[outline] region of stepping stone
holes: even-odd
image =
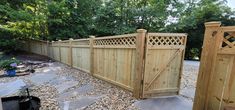
[[[26,84],[22,81],[24,80],[19,79],[17,80],[12,82],[4,83],[0,83],[0,89],[1,87],[0,92],[0,97],[5,97],[16,93],[19,92],[22,87],[26,86]]]
[[[181,90],[180,93],[181,94],[185,96],[190,98],[194,98],[195,94],[195,88],[185,88]]]
[[[88,85],[85,85],[76,89],[72,90],[71,91],[60,94],[58,100],[62,100],[67,99],[78,96],[79,95],[84,95],[89,92],[93,90],[94,88],[95,87],[90,84],[86,84]]]
[[[199,67],[200,63],[200,61],[196,61],[184,60],[184,65],[188,65],[195,66]]]
[[[67,101],[59,102],[59,103],[61,110],[81,110],[94,103],[100,98],[103,96],[85,96],[87,97],[83,96],[85,97],[81,97],[76,100],[72,101]]]
[[[59,93],[61,93],[68,89],[77,85],[79,83],[76,81],[70,81],[63,83],[59,85],[55,86]]]
[[[72,81],[75,80],[71,77],[60,76],[62,77],[58,77],[50,81],[49,84],[56,86],[56,85],[60,85],[60,84],[68,81]]]
[[[135,106],[139,108],[141,109],[139,110],[192,110],[192,102],[189,101],[180,96],[175,96],[173,97],[166,97],[158,98],[154,98],[143,100],[138,101],[134,103]]]
[[[52,71],[48,71],[48,72],[40,74],[37,74],[30,77],[30,81],[34,83],[35,85],[39,85],[44,83],[47,82],[51,81],[52,80],[58,76]]]

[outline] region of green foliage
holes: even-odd
[[[10,58],[12,59],[2,60],[0,63],[0,68],[6,70],[13,70],[17,69],[16,65],[17,66],[18,63],[19,65],[20,61],[14,58]]]
[[[230,26],[235,25],[235,12],[231,10],[228,6],[226,6],[224,2],[220,2],[217,0],[203,0],[195,4],[191,2],[187,3],[190,5],[184,5],[190,7],[185,7],[185,11],[181,13],[181,16],[179,17],[179,21],[168,26],[167,25],[166,31],[175,32],[179,32],[188,33],[188,38],[186,52],[185,58],[187,59],[191,59],[195,56],[196,56],[200,57],[202,48],[204,33],[205,28],[204,25],[205,22],[214,21],[221,21],[223,25],[228,25]],[[199,52],[195,52],[195,48],[197,51]]]
[[[188,40],[186,52],[186,58],[190,59],[200,55],[203,40],[204,30],[204,23],[208,21],[222,21],[223,24],[228,25],[235,25],[235,12],[228,7],[225,0],[48,0],[2,0],[0,3],[0,50],[17,50],[18,46],[18,41],[22,39],[29,39],[54,40],[73,38],[84,38],[90,35],[101,36],[122,34],[136,32],[136,29],[140,28],[144,28],[151,32],[179,32],[188,33]]]

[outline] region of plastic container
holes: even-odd
[[[16,75],[16,70],[7,70],[6,73],[7,71],[7,75],[12,77]]]

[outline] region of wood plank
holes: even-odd
[[[177,36],[187,36],[187,34],[185,33],[148,33],[149,36],[164,36],[168,37]]]
[[[223,99],[223,101],[221,101],[221,107],[219,108],[223,109],[221,108],[231,107],[235,107],[235,93],[234,95],[235,91],[235,73],[234,75],[235,71],[235,58],[234,54],[233,56],[230,55],[229,69],[227,71],[228,73],[226,79],[226,84],[224,86],[223,97],[220,99]]]
[[[134,91],[132,90],[134,89],[121,83],[119,83],[117,82],[106,78],[97,74],[94,74],[95,77],[110,83],[125,89],[130,91]]]
[[[143,68],[144,64],[143,65],[144,57],[144,48],[145,42],[146,30],[142,29],[139,29],[137,30],[138,34],[136,37],[136,62],[135,66],[136,64],[136,69],[135,82],[134,91],[133,93],[134,97],[139,98],[140,98],[141,95],[143,91],[142,92],[143,87],[142,89],[143,72],[144,72],[143,70],[144,66]]]
[[[164,64],[160,69],[160,71],[156,73],[156,74],[153,78],[149,83],[149,84],[144,87],[147,89],[150,87],[154,80],[156,80],[159,76],[167,67],[168,66],[170,65],[171,61],[175,60],[173,59],[183,50],[177,50],[170,58],[168,62],[169,63]]]
[[[90,36],[90,58],[89,56],[90,62],[90,68],[89,69],[92,76],[94,73],[94,40],[95,36]]]
[[[137,33],[132,33],[134,34],[129,34],[119,35],[111,36],[107,36],[95,38],[96,40],[105,39],[112,39],[119,38],[132,37],[137,35]]]
[[[157,49],[157,50],[161,49],[165,50],[170,49],[168,50],[174,49],[172,50],[181,49],[185,49],[185,45],[163,45],[159,46],[148,46],[148,49]]]
[[[224,26],[226,27],[221,27],[224,32],[234,32],[235,30],[235,26]]]
[[[176,87],[180,88],[181,86],[181,80],[183,75],[183,71],[184,63],[185,55],[186,49],[185,51],[186,47],[187,37],[187,35],[184,40],[186,40],[183,42],[185,42],[184,46],[185,46],[182,52],[181,57],[180,70],[179,69],[180,73],[179,72],[178,86]],[[181,91],[178,91],[178,95],[179,93]]]
[[[157,93],[161,93],[174,92],[178,92],[179,90],[179,88],[163,88],[159,89],[156,89],[148,91],[145,91],[145,94],[150,94]]]
[[[220,27],[221,23],[219,22],[208,22],[210,23],[205,23],[205,27],[206,27],[202,53],[201,58],[200,68],[199,71],[198,80],[197,84],[195,97],[194,101],[193,110],[205,110],[208,103],[207,102],[207,98],[208,90],[210,79],[212,73],[211,72],[213,68],[215,62],[217,49],[221,46],[220,43],[221,43],[223,39],[222,37],[217,34],[220,33],[221,33]]]
[[[235,55],[235,49],[233,48],[223,48],[219,50],[218,53],[219,54],[224,54],[231,55]]]
[[[114,49],[132,49],[137,48],[135,46],[131,46],[130,44],[130,46],[120,45],[116,46],[116,45],[111,46],[113,45],[95,45],[94,48],[101,48]]]

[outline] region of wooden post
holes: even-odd
[[[72,68],[73,66],[73,56],[72,53],[73,55],[72,50],[72,45],[73,39],[71,37],[69,40],[69,57],[68,58],[69,64]]]
[[[50,57],[49,54],[49,41],[47,40],[46,53],[45,55],[48,57]]]
[[[58,40],[59,46],[59,60],[61,63],[61,40]]]
[[[41,49],[40,55],[43,55],[43,43],[45,42],[39,41]]]
[[[90,73],[93,77],[94,71],[94,44],[95,36],[90,36]]]
[[[221,33],[220,27],[221,23],[219,22],[209,22],[205,23],[205,28],[206,28],[204,37],[203,50],[202,50],[200,66],[199,73],[197,81],[196,94],[195,96],[193,110],[207,110],[208,100],[209,94],[210,94],[209,90],[210,86],[210,81],[212,77],[214,69],[213,71],[213,69],[216,59],[217,54],[217,50],[220,49],[223,38],[221,36],[222,31]]]
[[[138,29],[137,32],[138,33],[136,37],[136,62],[135,67],[136,71],[134,83],[134,87],[133,96],[137,98],[141,98],[143,90],[142,92],[142,90],[143,84],[142,84],[144,68],[144,52],[145,40],[146,32],[148,32],[144,29]]]
[[[51,52],[52,56],[51,54],[52,58],[53,59],[55,60],[54,53],[54,49],[53,45],[54,41],[52,41],[51,44]]]
[[[30,40],[26,40],[28,41],[26,42],[28,45],[28,52],[31,53],[31,44]]]

